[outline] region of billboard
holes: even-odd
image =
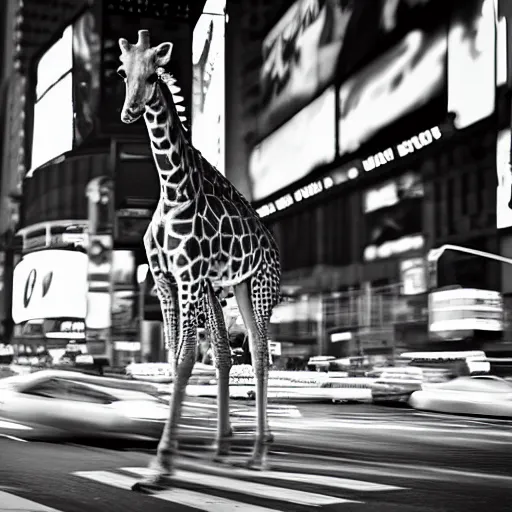
[[[454,124],[457,129],[463,129],[491,115],[495,110],[496,64],[496,15],[494,7],[495,0],[456,0],[451,20],[448,37],[448,111],[456,114]]]
[[[409,31],[419,25],[438,25],[444,21],[438,12],[449,12],[440,0],[372,0],[370,9],[365,1],[307,0],[297,0],[265,37],[262,47],[263,64],[260,75],[262,101],[259,122],[259,131],[262,136],[270,133],[306,105],[337,78],[345,78],[398,41]]]
[[[75,114],[74,132],[75,144],[80,145],[95,128],[97,112],[99,108],[100,90],[101,44],[100,28],[97,19],[89,9],[73,24],[73,99]]]
[[[73,103],[73,82],[72,78],[73,58],[73,34],[72,27],[68,26],[64,31],[61,38],[56,41],[41,57],[36,67],[37,80],[34,109],[34,119],[32,139],[31,164],[31,171],[56,157],[71,150],[73,146],[73,124],[74,120]],[[49,120],[51,120],[51,129],[49,129]]]
[[[35,319],[46,319],[63,317],[72,318],[85,318],[86,314],[87,280],[87,256],[84,252],[60,250],[47,250],[27,254],[14,269],[12,315],[14,322],[18,324],[25,321]]]
[[[331,87],[286,123],[256,146],[251,153],[249,161],[249,174],[252,182],[253,200],[258,201],[270,195],[304,177],[316,167],[333,161],[335,156],[335,99],[335,89]]]
[[[31,176],[35,169],[80,145],[95,127],[95,117],[99,108],[100,74],[100,37],[95,16],[90,10],[86,10],[76,20],[66,27],[61,35],[35,62],[37,81],[35,95],[31,156],[31,168],[27,175]],[[51,119],[51,130],[48,129],[48,119]]]
[[[512,227],[512,208],[509,206],[512,202],[512,177],[510,164],[511,144],[511,130],[508,128],[499,132],[497,136],[496,157],[497,188],[496,199],[496,227],[500,229]]]
[[[363,255],[364,261],[370,261],[387,258],[413,250],[422,249],[424,243],[424,239],[422,234],[423,224],[422,214],[424,191],[421,174],[413,172],[407,172],[398,178],[390,180],[366,190],[363,195],[363,210],[366,235]]]
[[[379,58],[345,82],[339,89],[339,136],[338,151],[340,155],[354,152],[373,137],[383,128],[426,105],[435,97],[445,91],[446,75],[446,53],[447,47],[446,28],[442,27],[430,32],[420,29],[413,30],[396,45]]]
[[[138,30],[148,29],[150,33],[150,43],[152,47],[164,42],[173,42],[173,48],[171,60],[166,69],[177,79],[177,84],[181,89],[180,95],[184,97],[182,105],[186,108],[182,115],[187,118],[186,127],[190,131],[190,116],[192,81],[192,30],[188,24],[173,22],[166,19],[156,19],[135,14],[110,12],[105,6],[102,21],[102,28],[103,40],[102,53],[101,102],[102,108],[99,114],[103,133],[109,135],[138,134],[146,136],[145,122],[141,121],[132,126],[121,122],[120,116],[125,96],[125,83],[117,74],[120,52],[118,40],[124,38],[134,45],[138,39]]]
[[[225,0],[207,0],[201,15],[194,29],[192,54],[193,62],[193,80],[192,141],[194,146],[202,152],[203,156],[223,174],[225,174],[225,82]]]

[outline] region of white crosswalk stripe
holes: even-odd
[[[152,497],[179,505],[189,506],[204,512],[277,512],[287,509],[291,506],[303,506],[310,510],[326,506],[350,504],[363,504],[358,494],[357,498],[342,496],[348,492],[368,493],[396,491],[404,491],[406,488],[365,481],[324,475],[313,473],[298,473],[275,471],[255,471],[230,466],[212,465],[205,466],[204,462],[188,460],[172,477],[176,488],[153,493]],[[129,491],[133,484],[141,478],[151,475],[151,470],[144,467],[123,467],[110,471],[80,471],[72,474],[76,476]],[[228,493],[228,497],[216,496],[220,493]],[[271,485],[257,480],[272,481]],[[195,490],[185,489],[192,484]],[[308,490],[304,490],[304,485],[308,485]]]
[[[3,512],[61,512],[61,511],[35,502],[4,491],[0,491],[0,510]]]

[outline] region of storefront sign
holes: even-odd
[[[339,333],[335,333],[331,334],[330,338],[332,343],[340,342],[345,341],[350,341],[352,338],[352,332],[337,332]]]
[[[60,320],[55,322],[51,330],[46,331],[46,337],[51,338],[79,339],[85,339],[85,325],[84,321],[76,321],[68,320],[60,321]]]
[[[476,289],[452,289],[433,292],[429,295],[429,331],[434,332],[469,330],[498,331],[503,331],[503,301],[500,292]]]
[[[85,318],[86,310],[87,270],[87,255],[79,251],[61,250],[43,250],[25,255],[15,268],[13,279],[13,296],[12,315],[15,323],[19,323],[34,319],[59,318]]]

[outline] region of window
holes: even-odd
[[[24,390],[23,393],[47,398],[60,399],[66,399],[66,390],[64,384],[60,381],[56,379],[50,379],[45,381],[37,383],[32,387]]]

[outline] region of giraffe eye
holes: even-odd
[[[118,74],[121,78],[126,79],[127,77],[125,70],[123,68],[119,68],[117,71]]]
[[[153,84],[158,80],[158,75],[155,73],[151,75],[147,78],[148,83]]]

